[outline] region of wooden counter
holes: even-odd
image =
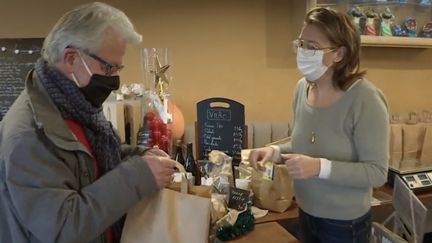
[[[290,208],[286,211],[282,213],[269,212],[266,216],[255,221],[255,229],[249,233],[235,240],[228,242],[233,243],[259,243],[264,242],[268,243],[277,242],[289,242],[287,243],[301,242],[279,224],[282,222],[296,222],[298,215],[298,208],[294,201]],[[391,204],[391,197],[393,190],[392,186],[386,185],[374,190],[374,198],[372,210],[373,217],[373,221],[377,221],[379,222],[385,219],[393,210]],[[423,203],[432,203],[432,192],[421,192],[416,194]]]
[[[242,237],[232,241],[228,241],[231,243],[260,243],[264,242],[269,243],[278,243],[282,242],[289,243],[296,243],[301,241],[297,239],[278,223],[276,222],[267,222],[265,223],[259,223],[255,225],[255,229]]]
[[[255,223],[258,224],[264,223],[277,221],[279,220],[294,219],[298,218],[298,208],[294,201],[293,203],[288,209],[288,210],[282,213],[278,213],[270,211],[268,213],[265,217],[261,218],[255,220]]]
[[[424,204],[428,204],[432,203],[432,191],[421,191],[419,192],[415,192],[415,194]],[[393,187],[387,184],[386,184],[378,189],[379,191],[392,195],[393,191]]]

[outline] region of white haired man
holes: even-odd
[[[0,126],[0,242],[118,242],[121,234],[121,219],[130,207],[139,201],[150,197],[170,182],[174,171],[174,162],[164,153],[158,149],[144,150],[137,149],[126,151],[122,150],[118,137],[103,115],[101,105],[111,92],[119,87],[119,73],[122,68],[126,45],[140,42],[141,38],[128,18],[122,11],[105,4],[96,2],[80,6],[66,13],[53,28],[45,40],[41,57],[28,77],[25,88],[5,116]]]

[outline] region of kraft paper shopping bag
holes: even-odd
[[[196,243],[203,243],[208,242],[210,225],[211,203],[211,199],[189,194],[187,192],[187,180],[183,175],[182,184],[182,190],[179,192],[169,189],[163,189],[154,197],[149,200],[143,200],[137,204],[131,209],[128,212],[123,231],[121,243],[137,243],[141,242],[150,243]],[[184,168],[179,170],[184,171]]]
[[[266,209],[277,212],[283,212],[287,210],[290,206],[292,202],[293,195],[292,182],[292,178],[288,174],[287,169],[285,165],[278,165],[274,164],[274,173],[273,180],[267,180],[263,179],[263,172],[259,171],[253,170],[252,175],[252,189],[254,193],[254,205],[260,208]]]

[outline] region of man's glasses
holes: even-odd
[[[315,44],[317,43],[310,42],[302,39],[297,39],[293,41],[293,49],[295,53],[297,52],[298,48],[303,48],[302,53],[307,56],[314,56],[316,53],[316,51],[323,50],[327,50],[332,51],[338,48],[336,47],[319,47]]]
[[[124,65],[111,64],[107,62],[100,57],[93,53],[85,49],[82,49],[71,46],[67,46],[70,48],[74,48],[80,50],[82,50],[85,54],[89,56],[95,60],[98,61],[101,66],[101,68],[104,72],[106,76],[110,76],[115,73],[120,72],[124,67]]]

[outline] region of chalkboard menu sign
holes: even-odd
[[[221,151],[232,157],[234,164],[239,163],[241,159],[241,149],[243,148],[245,119],[244,110],[244,105],[233,100],[222,98],[210,98],[197,103],[197,119],[198,144],[197,149],[198,159],[205,159],[208,153],[215,149]]]
[[[40,52],[43,42],[43,38],[26,38],[22,39],[0,39],[0,121],[2,120],[9,108],[24,88],[25,86],[25,81],[27,74],[37,60],[40,56]]]

